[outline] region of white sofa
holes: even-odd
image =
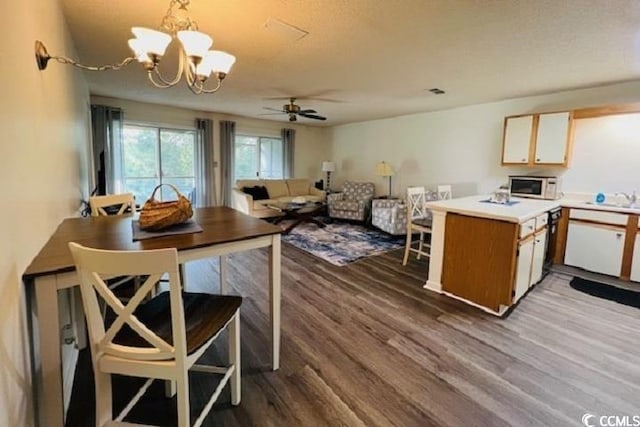
[[[325,192],[314,187],[310,179],[299,178],[296,179],[254,180],[240,180],[236,181],[236,186],[232,189],[231,202],[233,208],[249,215],[259,218],[263,218],[274,217],[282,215],[280,211],[268,207],[268,204],[275,202],[290,202],[297,197],[304,197],[306,201],[311,201],[316,202],[325,201]],[[242,191],[243,187],[253,187],[255,186],[265,186],[269,195],[269,199],[261,200],[254,200],[252,196]]]

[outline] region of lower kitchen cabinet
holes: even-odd
[[[539,230],[532,236],[522,241],[519,245],[513,299],[514,303],[524,295],[530,287],[541,281],[542,277],[544,260],[546,253],[546,245],[547,227]]]
[[[534,246],[532,260],[530,287],[540,282],[542,278],[544,261],[546,256],[547,244],[547,235],[548,231],[546,227],[536,232],[534,239]]]
[[[517,262],[515,283],[514,288],[513,301],[514,303],[522,297],[529,288],[530,284],[532,261],[534,250],[534,243],[535,239],[532,237],[519,244]]]
[[[640,235],[637,235],[635,241],[633,253],[633,262],[632,262],[630,278],[631,281],[640,282]]]
[[[568,228],[564,264],[603,274],[615,276],[620,276],[624,248],[625,234],[625,229],[604,225],[570,222]]]

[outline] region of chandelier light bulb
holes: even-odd
[[[133,27],[132,32],[136,37],[139,42],[136,45],[136,56],[143,52],[150,56],[152,55],[163,56],[168,46],[172,39],[170,35],[162,32],[142,27]]]
[[[152,61],[146,51],[142,48],[142,44],[139,39],[133,38],[128,41],[128,45],[133,52],[138,62],[145,64],[147,63],[151,63]]]
[[[206,55],[213,42],[211,37],[198,31],[186,31],[177,31],[177,37],[181,42],[187,56],[202,58]]]
[[[209,51],[204,57],[201,63],[198,65],[196,73],[200,76],[206,78],[213,72],[225,75],[229,72],[236,59],[234,56],[222,51]]]

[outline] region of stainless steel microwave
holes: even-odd
[[[509,176],[509,187],[511,196],[553,200],[561,198],[560,183],[560,179],[556,177],[524,176]]]

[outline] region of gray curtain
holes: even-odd
[[[283,166],[284,178],[292,178],[294,174],[294,157],[295,135],[295,130],[291,129],[283,128],[281,133],[283,144]]]
[[[123,189],[123,185],[120,181],[123,172],[119,169],[122,162],[115,160],[120,158],[121,154],[122,129],[124,117],[123,111],[119,108],[100,105],[91,105],[92,146],[93,150],[93,170],[96,187],[96,195],[120,193]]]
[[[221,174],[221,201],[224,206],[231,206],[231,194],[233,175],[234,153],[235,127],[235,122],[231,121],[220,121],[220,136],[221,158],[220,166]]]
[[[197,131],[196,145],[197,153],[196,189],[195,198],[192,202],[196,207],[205,207],[214,206],[216,199],[216,191],[214,175],[214,153],[213,120],[196,118],[195,123]]]

